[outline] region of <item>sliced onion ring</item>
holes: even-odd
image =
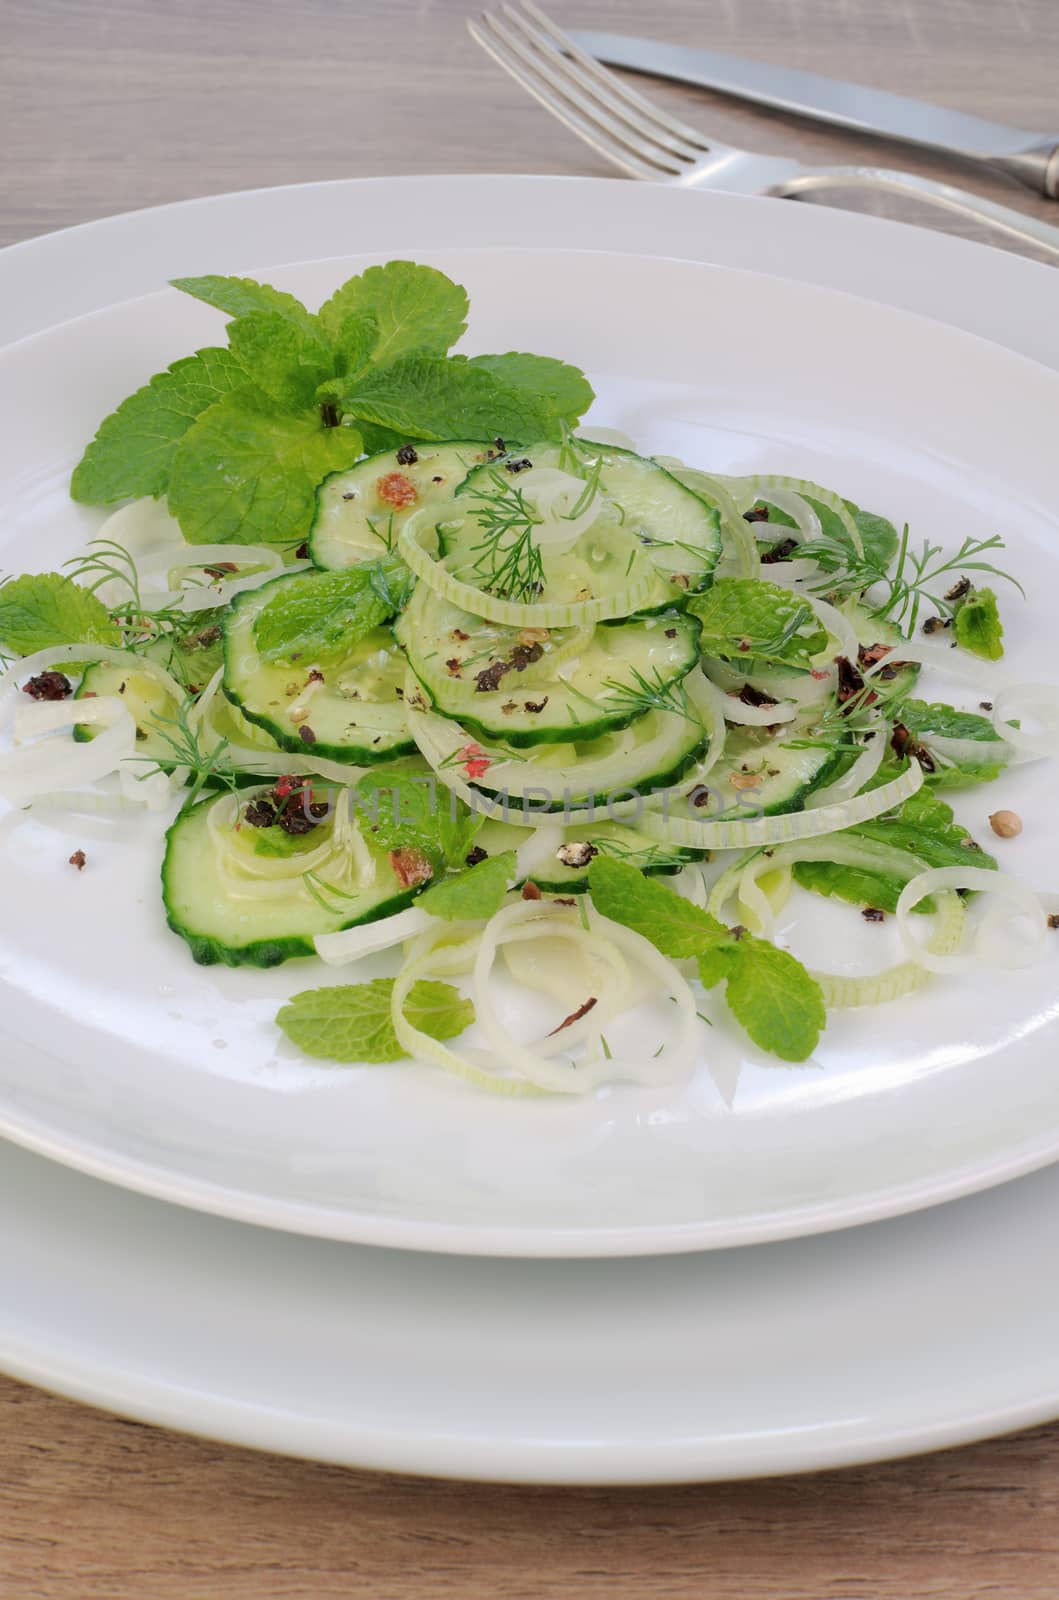
[[[646,809],[637,824],[640,831],[657,841],[708,850],[748,849],[821,836],[844,830],[875,817],[906,800],[922,786],[924,775],[918,762],[914,762],[899,777],[879,787],[848,800],[807,810],[757,818],[699,821],[690,817],[668,817]]]
[[[1040,899],[1029,887],[1006,875],[990,869],[957,866],[929,869],[907,883],[898,900],[897,911],[898,930],[909,958],[934,973],[962,973],[983,964],[1013,970],[1033,964],[1041,956],[1047,937],[1046,915]],[[1005,918],[998,906],[987,914],[980,925],[971,951],[946,954],[933,951],[921,944],[913,931],[912,914],[914,907],[925,897],[944,889],[968,889],[995,896],[1005,902],[1009,917],[1025,917],[1035,935],[1023,949],[1001,931]]]
[[[648,602],[658,583],[658,575],[653,567],[646,568],[642,575],[618,590],[580,602],[546,602],[520,603],[499,598],[456,578],[438,558],[428,553],[422,541],[433,534],[432,510],[425,508],[409,517],[397,537],[400,553],[413,573],[443,598],[473,614],[494,621],[515,626],[566,627],[631,615]]]
[[[1002,740],[1025,758],[1032,759],[1059,755],[1059,689],[1056,685],[1027,683],[1004,686],[995,696],[992,715],[994,728]],[[1029,720],[1041,723],[1041,731],[1037,733],[1011,725],[1013,721],[1024,722]]]

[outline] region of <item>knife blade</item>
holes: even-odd
[[[696,85],[777,109],[984,162],[1054,198],[1059,196],[1059,136],[1048,137],[863,85],[849,83],[815,73],[717,53],[706,49],[596,32],[578,32],[572,37],[587,53],[608,64]]]

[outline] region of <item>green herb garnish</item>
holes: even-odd
[[[626,863],[598,855],[589,866],[589,885],[593,903],[601,914],[639,933],[672,959],[696,958],[702,983],[708,988],[726,980],[728,1005],[755,1044],[789,1062],[805,1060],[814,1052],[827,1017],[819,985],[792,955],[742,929],[729,929],[716,918]]]
[[[306,1055],[340,1063],[382,1063],[403,1059],[406,1053],[396,1037],[391,1017],[392,977],[354,985],[337,985],[300,992],[281,1008],[276,1019],[278,1026]],[[474,1022],[474,1006],[449,984],[422,979],[412,987],[404,1011],[412,1026],[436,1039],[445,1040],[461,1033]]]

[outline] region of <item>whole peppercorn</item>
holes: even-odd
[[[1000,838],[1014,838],[1021,833],[1023,824],[1020,817],[1011,810],[1001,810],[991,815],[989,820],[992,831]]]

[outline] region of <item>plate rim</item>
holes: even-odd
[[[541,1226],[518,1228],[394,1219],[231,1188],[110,1152],[100,1144],[67,1136],[26,1119],[15,1122],[0,1107],[0,1136],[50,1159],[127,1189],[234,1220],[314,1237],[441,1253],[550,1259],[648,1256],[729,1248],[844,1229],[934,1206],[1017,1178],[1059,1160],[1059,1124],[1049,1139],[1030,1138],[1002,1155],[948,1169],[945,1175],[877,1189],[855,1201],[833,1201],[749,1214],[738,1220],[560,1230]],[[456,175],[446,178],[340,180],[207,197],[105,218],[11,246],[0,254],[0,275],[14,251],[32,262],[34,245],[60,249],[90,229],[97,235],[116,225],[149,227],[158,212],[183,213],[189,208],[223,209],[226,202],[263,199],[271,203],[293,193],[423,182],[451,187],[483,181],[511,183],[497,175]],[[128,295],[27,333],[4,346],[7,351],[40,334],[69,325],[143,295]],[[940,236],[883,219],[820,211],[817,215],[870,226],[869,231],[897,229],[934,240]],[[1003,349],[1005,356],[1055,375],[1054,367],[964,327],[959,338]],[[523,180],[547,191],[552,185],[627,188],[623,180],[533,177]],[[932,315],[899,306],[889,308],[952,333],[954,328]],[[817,283],[817,289],[865,304],[878,304],[872,296]],[[971,241],[945,239],[945,246],[955,244],[992,259],[998,253]],[[748,197],[699,195],[700,201],[761,205]],[[741,267],[777,281],[798,282],[783,272]],[[1016,269],[1047,272],[1041,264],[1009,256]],[[625,251],[639,258],[674,259],[664,251]],[[705,246],[696,263],[721,267]]]

